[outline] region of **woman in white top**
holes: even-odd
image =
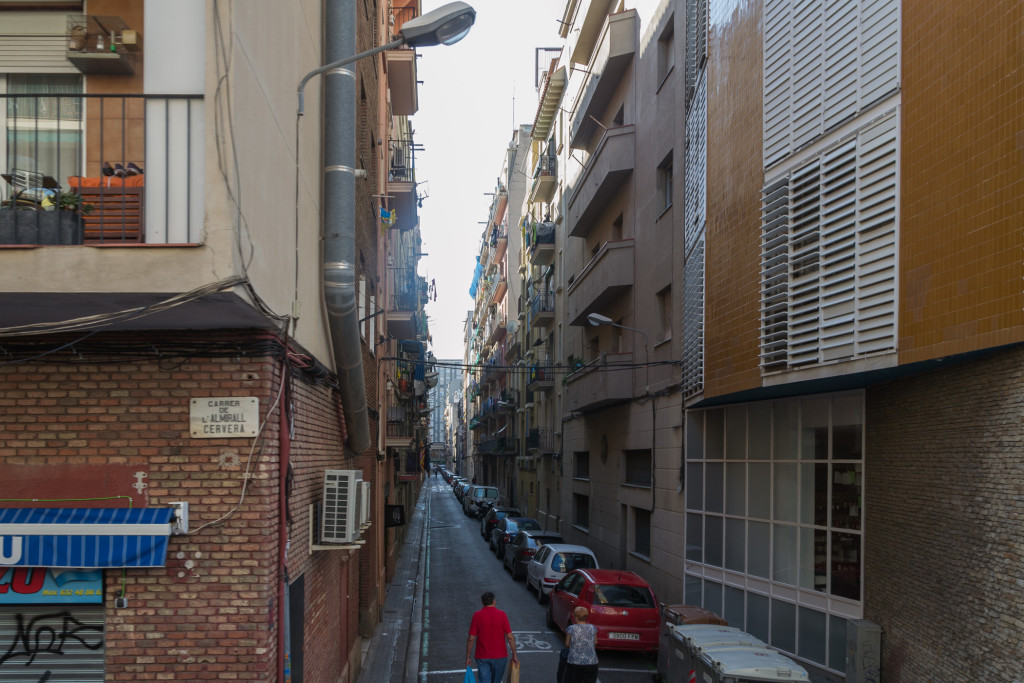
[[[566,631],[565,643],[569,650],[565,675],[563,683],[596,683],[598,672],[598,661],[596,653],[597,628],[587,622],[589,614],[586,608],[579,606],[573,612],[573,624],[569,625]]]

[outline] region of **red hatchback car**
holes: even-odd
[[[572,612],[578,605],[587,608],[590,614],[588,621],[598,629],[597,649],[613,650],[656,651],[659,643],[660,613],[656,597],[646,581],[634,572],[602,569],[577,569],[565,575],[551,592],[547,610],[548,627],[564,630],[570,625]]]

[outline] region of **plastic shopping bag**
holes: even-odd
[[[508,683],[519,683],[520,679],[519,675],[520,671],[519,664],[516,662],[512,662],[510,663]]]
[[[477,683],[476,679],[471,666],[467,666],[467,667],[463,683]]]

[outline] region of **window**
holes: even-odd
[[[624,455],[625,469],[625,476],[624,483],[628,485],[647,487],[651,487],[651,453],[649,449],[637,450],[625,451]]]
[[[366,309],[366,280],[365,275],[360,275],[358,281],[357,301],[358,307],[358,315],[360,335],[365,339],[367,334],[366,321],[367,312]]]
[[[658,301],[659,319],[662,335],[662,341],[671,339],[672,333],[672,308],[671,285],[658,292],[657,297]]]
[[[672,152],[669,152],[659,165],[657,171],[657,196],[658,206],[662,212],[672,206],[673,168],[673,157]]]
[[[651,518],[651,512],[640,508],[634,508],[634,552],[645,557],[649,557],[651,553],[650,530]]]
[[[6,168],[42,173],[63,183],[69,175],[81,175],[83,113],[82,108],[82,82],[80,76],[67,74],[9,74],[7,78],[7,94],[27,96],[7,98],[5,110],[0,115],[6,122]]]
[[[590,475],[589,462],[589,452],[574,452],[574,479],[589,479]]]
[[[841,646],[845,618],[860,616],[863,598],[864,392],[848,392],[687,411],[686,586],[695,588],[703,578],[703,605],[710,610],[725,605],[731,624],[770,641],[773,646],[840,672],[845,667]],[[714,585],[705,576],[724,569],[782,588],[779,599],[768,599],[754,592],[764,588],[739,589]],[[746,593],[746,625],[742,618],[742,601],[737,591]],[[640,518],[635,519],[636,547],[640,545]]]
[[[584,529],[589,529],[589,496],[580,494],[573,494],[574,508],[574,513],[573,524]]]
[[[662,84],[674,66],[675,49],[674,40],[674,14],[668,18],[661,35],[658,40],[657,69],[657,74],[658,88]]]

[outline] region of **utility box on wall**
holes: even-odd
[[[880,680],[881,658],[881,646],[880,641],[881,627],[873,622],[862,619],[852,619],[847,622],[847,644],[846,683],[861,683],[876,682]]]

